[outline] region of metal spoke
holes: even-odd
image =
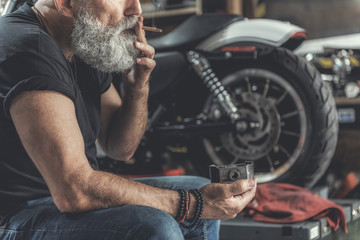
[[[282,118],[280,119],[284,119],[289,118],[294,116],[299,115],[299,111],[297,110],[295,110],[295,111],[281,115],[280,117]]]
[[[255,72],[247,71],[232,74],[224,86],[230,88],[229,92],[233,98],[237,100],[241,114],[251,119],[255,117],[270,123],[272,127],[270,130],[266,128],[260,128],[252,133],[242,135],[235,131],[225,135],[220,135],[217,139],[204,141],[205,150],[209,155],[213,163],[220,165],[236,163],[245,159],[254,160],[257,166],[257,177],[260,183],[275,180],[287,172],[296,162],[304,146],[302,139],[306,139],[307,121],[302,100],[298,94],[298,90],[286,79],[279,75],[275,74],[269,74],[269,70],[260,70]],[[256,152],[246,145],[256,144]],[[212,109],[210,104],[207,109]],[[266,139],[264,134],[268,134]],[[259,111],[260,114],[254,115]]]
[[[296,137],[300,137],[300,133],[296,132],[289,131],[283,130],[282,129],[281,133],[292,136]]]
[[[281,145],[280,144],[278,145],[281,151],[282,151],[289,159],[291,156],[287,150]]]
[[[279,105],[284,99],[287,95],[289,93],[285,92],[284,92],[282,96],[278,99],[277,100],[275,103],[275,105]]]
[[[248,93],[252,93],[250,80],[249,77],[245,77],[245,79],[247,83]]]
[[[266,158],[268,162],[270,167],[270,171],[273,172],[275,171],[275,169],[271,159],[269,155],[266,155]]]
[[[266,86],[265,84],[264,89],[263,96],[266,97],[268,93],[270,86],[270,80],[268,79],[266,79]]]
[[[220,150],[224,147],[220,146],[217,146],[213,149],[217,152],[222,151]]]

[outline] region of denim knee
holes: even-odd
[[[174,218],[170,215],[160,210],[154,208],[143,206],[135,206],[139,210],[143,212],[143,217],[138,219],[138,226],[130,230],[129,234],[134,236],[128,239],[146,239],[153,240],[157,239],[160,240],[164,239],[165,240],[169,239],[176,240],[184,240],[183,234],[178,224]]]

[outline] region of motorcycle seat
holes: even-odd
[[[207,37],[235,21],[238,21],[244,19],[244,17],[239,15],[225,14],[204,14],[202,15],[195,15],[191,17],[184,22],[175,29],[169,33],[163,36],[149,40],[149,44],[155,48],[157,52],[169,51],[174,50],[187,50],[193,48],[197,44]]]

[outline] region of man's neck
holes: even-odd
[[[35,5],[34,11],[41,22],[49,33],[59,45],[64,55],[68,61],[72,62],[74,53],[71,47],[71,39],[70,37],[74,22],[73,18],[66,17],[61,14],[54,6],[50,6],[42,1],[38,1]]]

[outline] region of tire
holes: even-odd
[[[240,133],[236,132],[224,133],[218,136],[202,138],[194,148],[192,152],[194,167],[202,175],[208,176],[207,168],[211,164],[224,165],[237,163],[246,160],[253,160],[255,164],[255,175],[259,182],[283,182],[295,184],[309,188],[315,185],[328,168],[335,150],[338,134],[338,125],[335,101],[327,84],[322,81],[317,70],[303,58],[286,49],[276,48],[268,54],[258,57],[257,61],[240,64],[238,68],[227,73],[221,81],[236,103],[242,116],[260,122],[260,127],[248,133]],[[216,120],[226,116],[214,98],[210,97],[204,107],[204,112],[209,118]]]

